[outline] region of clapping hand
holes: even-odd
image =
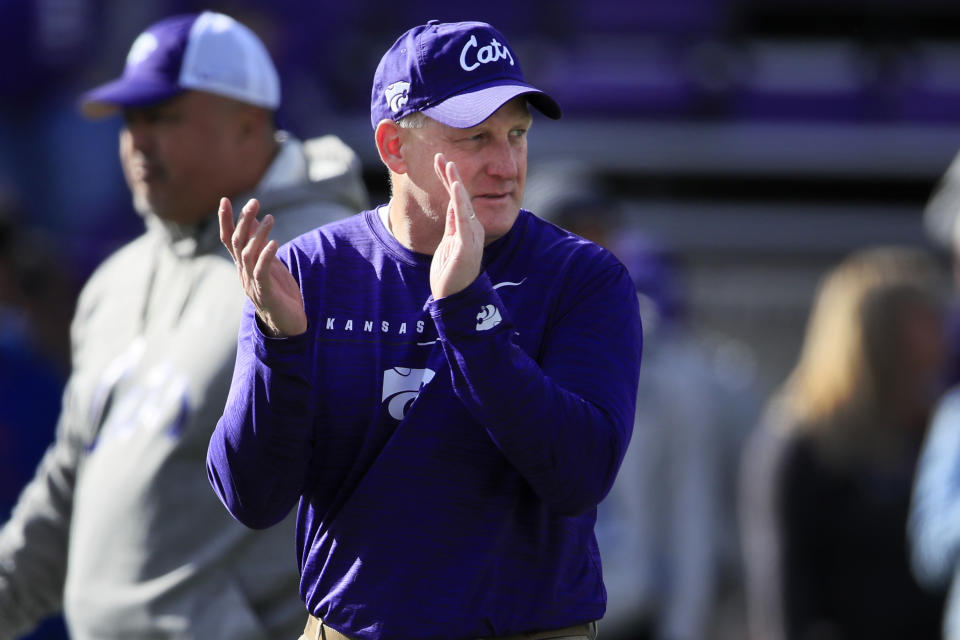
[[[267,240],[274,223],[273,215],[268,214],[258,223],[256,216],[259,209],[259,201],[251,198],[242,209],[238,223],[234,226],[232,205],[229,199],[222,197],[218,214],[221,240],[231,255],[236,266],[242,287],[254,305],[258,316],[267,334],[276,337],[295,336],[307,331],[307,322],[302,295],[297,283],[288,269],[276,256],[279,246],[276,240]]]
[[[435,252],[431,263],[430,276],[431,291],[435,300],[462,291],[473,282],[480,272],[485,236],[484,230],[474,211],[470,197],[465,188],[455,164],[447,161],[442,153],[437,153],[434,159],[435,170],[449,193],[450,199],[446,213],[444,234]]]

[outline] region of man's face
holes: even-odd
[[[234,195],[238,163],[242,160],[239,147],[241,138],[239,120],[241,105],[228,99],[201,92],[187,91],[165,102],[145,107],[129,108],[124,111],[125,124],[120,135],[120,156],[124,174],[132,193],[135,207],[140,213],[152,213],[163,219],[184,224],[195,223],[215,211],[220,197]]]
[[[429,203],[421,203],[427,214],[442,226],[449,199],[448,193],[434,170],[434,155],[441,151],[448,161],[455,162],[475,212],[484,228],[488,243],[508,232],[518,217],[524,191],[527,167],[527,133],[531,125],[531,118],[524,98],[518,97],[505,104],[485,121],[470,129],[459,129],[447,126],[428,118],[423,128],[404,130],[415,137],[416,151],[407,156],[408,168],[407,174],[411,181],[427,195]]]

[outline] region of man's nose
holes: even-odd
[[[517,177],[519,166],[519,155],[521,151],[507,141],[502,141],[491,145],[487,150],[489,154],[487,165],[487,169],[490,174],[501,178],[512,179]]]

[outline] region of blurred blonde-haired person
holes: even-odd
[[[912,480],[918,451],[938,388],[945,352],[942,316],[942,275],[934,259],[919,249],[887,247],[863,249],[850,255],[826,275],[818,289],[797,364],[779,391],[773,395],[742,460],[741,511],[750,637],[765,640],[828,640],[939,637],[942,596],[924,591],[911,574],[907,553],[906,526]]]

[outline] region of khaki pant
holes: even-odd
[[[495,640],[597,640],[598,635],[597,624],[596,621],[549,631],[537,631],[498,637]],[[305,629],[299,640],[353,640],[347,636],[323,624],[321,620],[309,614]],[[494,640],[480,638],[476,640]]]

